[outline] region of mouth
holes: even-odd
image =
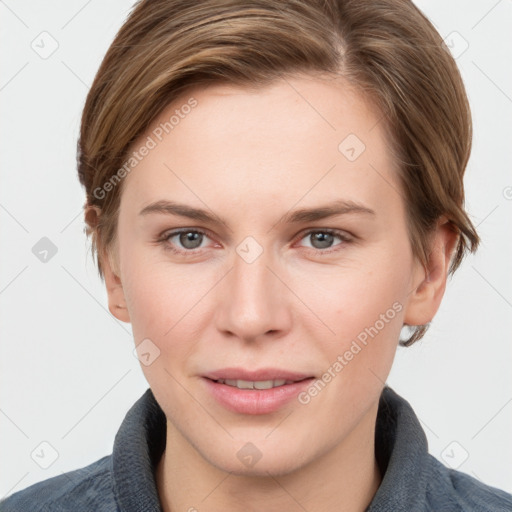
[[[203,375],[203,380],[208,391],[218,404],[231,411],[242,414],[264,414],[274,412],[291,403],[316,377],[303,373],[297,373],[279,369],[265,369],[250,371],[238,368],[227,368]]]
[[[235,387],[239,389],[250,390],[254,389],[257,390],[263,390],[270,389],[296,383],[309,378],[305,378],[297,381],[293,380],[278,379],[274,380],[265,380],[255,381],[231,379],[218,379],[213,381],[224,385]]]

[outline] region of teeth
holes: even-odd
[[[253,383],[255,389],[269,389],[275,387],[281,386],[285,384],[285,380],[276,380],[274,381],[257,381]]]
[[[221,383],[241,389],[258,389],[260,390],[269,389],[291,383],[294,381],[287,381],[283,379],[276,380],[258,381],[232,380],[233,379],[219,379],[217,382]]]
[[[241,380],[236,380],[234,381],[227,381],[225,382],[229,385],[238,387],[240,389],[254,389],[254,382]]]

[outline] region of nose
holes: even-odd
[[[247,260],[238,253],[234,255],[234,262],[231,270],[222,281],[218,291],[219,295],[218,307],[215,316],[218,329],[225,335],[236,337],[244,341],[255,341],[259,339],[271,337],[276,338],[285,335],[291,329],[292,317],[290,298],[292,294],[286,285],[286,276],[282,276],[265,251],[253,261]]]

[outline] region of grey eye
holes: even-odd
[[[203,234],[195,231],[185,231],[187,232],[182,232],[174,236],[179,236],[179,241],[182,246],[187,249],[195,249],[200,247],[204,236]]]
[[[311,239],[313,247],[318,249],[327,248],[332,245],[334,239],[334,235],[330,233],[322,232],[315,232],[308,235]]]
[[[344,235],[335,231],[325,230],[311,230],[305,234],[302,240],[310,240],[310,245],[306,245],[306,246],[317,250],[326,249],[339,245],[345,242],[348,242],[348,238]],[[335,239],[339,239],[339,243],[334,243]]]

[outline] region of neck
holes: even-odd
[[[271,512],[285,510],[289,511],[328,512],[362,512],[368,507],[381,482],[382,478],[375,457],[375,426],[378,403],[376,403],[348,436],[332,449],[320,455],[314,460],[288,474],[277,476],[251,476],[230,474],[214,466],[204,459],[171,424],[167,422],[167,440],[166,449],[156,469],[156,482],[163,512],[194,511],[225,512],[225,510],[266,511]]]

